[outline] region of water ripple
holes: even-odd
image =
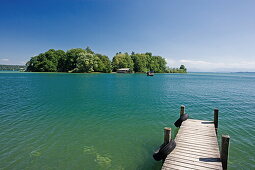
[[[6,74],[0,73],[0,94],[1,98],[0,107],[0,169],[107,169],[160,169],[161,164],[153,160],[152,153],[163,142],[163,127],[172,127],[174,137],[177,130],[172,123],[178,118],[180,105],[184,104],[191,118],[213,120],[213,108],[219,108],[219,134],[229,134],[231,138],[230,160],[229,169],[254,169],[255,162],[254,157],[254,145],[255,137],[254,125],[255,95],[254,90],[255,74],[157,74],[153,77],[148,77],[141,74],[40,74],[17,73]]]

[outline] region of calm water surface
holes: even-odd
[[[161,163],[153,160],[152,153],[163,142],[163,127],[168,126],[177,131],[173,124],[178,117],[179,108],[182,103],[186,106],[186,112],[190,114],[190,118],[213,120],[213,110],[216,106],[220,110],[219,119],[219,134],[229,134],[231,138],[229,169],[255,169],[255,149],[254,145],[255,137],[254,123],[255,119],[255,73],[201,74],[157,74],[153,77],[148,77],[143,74],[100,74],[14,73],[0,73],[0,169],[86,169],[90,170],[97,169],[114,169],[118,170],[129,169],[155,170],[160,169]]]

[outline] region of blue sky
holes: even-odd
[[[23,64],[33,56],[50,49],[61,49],[66,50],[72,48],[84,48],[89,45],[95,52],[105,54],[112,58],[116,52],[151,52],[155,55],[160,55],[165,57],[170,67],[176,67],[182,64],[186,65],[190,71],[255,71],[255,0],[0,0],[0,64]]]

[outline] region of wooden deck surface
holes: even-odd
[[[215,124],[211,121],[189,119],[184,121],[181,126],[175,139],[176,143],[176,147],[167,157],[163,165],[162,170],[166,170],[171,169],[171,170],[200,169],[206,169],[210,170],[215,169],[222,169],[222,164],[220,160],[220,154],[214,125]]]

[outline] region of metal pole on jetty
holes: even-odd
[[[222,139],[221,152],[221,158],[223,170],[227,170],[228,158],[229,146],[230,136],[228,135],[222,135]]]
[[[164,144],[166,144],[170,141],[171,137],[171,128],[165,127],[164,130]]]
[[[180,115],[181,117],[184,113],[185,115],[185,106],[183,105],[181,105],[180,111]]]
[[[214,122],[216,134],[217,136],[218,130],[218,115],[219,111],[216,107],[214,110]]]

